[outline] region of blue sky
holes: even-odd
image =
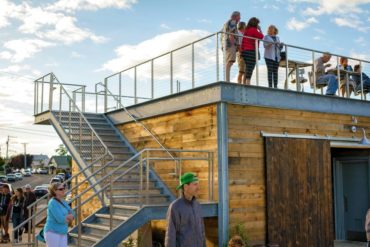
[[[114,72],[174,48],[185,42],[189,42],[203,36],[220,30],[232,11],[239,10],[245,22],[252,16],[259,17],[264,33],[268,25],[274,24],[280,29],[279,38],[286,43],[370,60],[370,0],[337,1],[303,0],[250,0],[197,0],[98,0],[20,1],[0,0],[0,82],[2,90],[0,92],[0,109],[2,113],[0,120],[0,139],[1,155],[4,155],[6,135],[14,136],[11,146],[12,154],[23,150],[20,142],[28,142],[29,152],[52,154],[60,142],[51,127],[33,126],[33,79],[52,70],[62,82],[75,83],[97,82]],[[48,134],[47,138],[40,142],[40,133]]]

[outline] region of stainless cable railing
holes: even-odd
[[[161,162],[165,162],[173,159],[159,154],[166,152],[162,149],[149,148],[142,150],[100,178],[93,184],[76,194],[69,203],[74,206],[72,207],[76,214],[74,225],[77,229],[78,237],[77,246],[81,246],[82,226],[83,215],[82,214],[82,207],[95,198],[100,194],[105,194],[109,205],[110,225],[110,230],[113,230],[113,212],[112,208],[114,203],[114,196],[113,184],[136,168],[139,169],[139,188],[138,195],[140,195],[140,202],[138,206],[142,207],[146,205],[151,205],[149,197],[150,179],[150,166],[159,166]],[[200,183],[207,186],[208,191],[206,195],[201,197],[202,200],[214,201],[214,155],[212,151],[202,150],[185,150],[169,149],[168,151],[179,154],[174,159],[178,160],[179,170],[183,172],[183,162],[206,162],[207,172],[207,179],[200,178]],[[20,229],[28,224],[29,227],[32,224],[32,239],[31,232],[28,233],[28,246],[37,246],[36,233],[36,218],[43,215],[41,214],[48,209],[47,207],[37,211],[35,203],[29,207],[30,216],[27,221],[23,222],[13,230]],[[100,187],[89,196],[88,193],[95,189],[98,185]],[[178,181],[179,177],[174,179]],[[122,171],[126,166],[126,170]],[[34,210],[31,215],[32,209]]]

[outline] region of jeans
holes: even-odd
[[[13,213],[12,217],[13,227],[14,228],[19,225],[23,222],[23,216],[22,218],[21,213]],[[22,235],[23,229],[21,228],[22,229],[18,229],[18,231],[15,231],[14,234],[14,239],[17,240],[19,235],[20,238]]]
[[[327,95],[334,95],[336,92],[338,88],[338,82],[335,75],[331,74],[321,75],[317,80],[317,84],[327,84],[326,96]]]
[[[273,84],[274,88],[277,88],[278,80],[278,72],[279,62],[266,58],[265,57],[266,67],[267,65],[268,81],[269,87],[272,87]]]

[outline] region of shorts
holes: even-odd
[[[244,58],[241,56],[241,52],[238,52],[237,55],[237,60],[239,69],[239,73],[243,73],[244,74],[246,70],[246,66]]]
[[[354,88],[352,89],[356,88],[356,82],[354,80],[350,79],[348,81],[349,88]],[[340,88],[346,87],[347,81],[346,79],[342,79],[340,82]]]
[[[9,225],[9,219],[6,219],[8,218],[4,215],[1,215],[0,218],[0,225],[1,227],[5,227]]]
[[[236,50],[237,52],[236,46],[230,46],[232,47],[228,47],[224,50],[225,62],[226,63],[231,62],[235,62],[236,60]]]

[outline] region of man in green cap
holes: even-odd
[[[167,214],[167,222],[168,222],[165,240],[165,247],[206,247],[204,224],[202,216],[201,205],[196,200],[199,190],[199,186],[198,179],[194,173],[184,173],[180,179],[180,185],[176,188],[177,190],[182,189],[182,196],[170,204]]]

